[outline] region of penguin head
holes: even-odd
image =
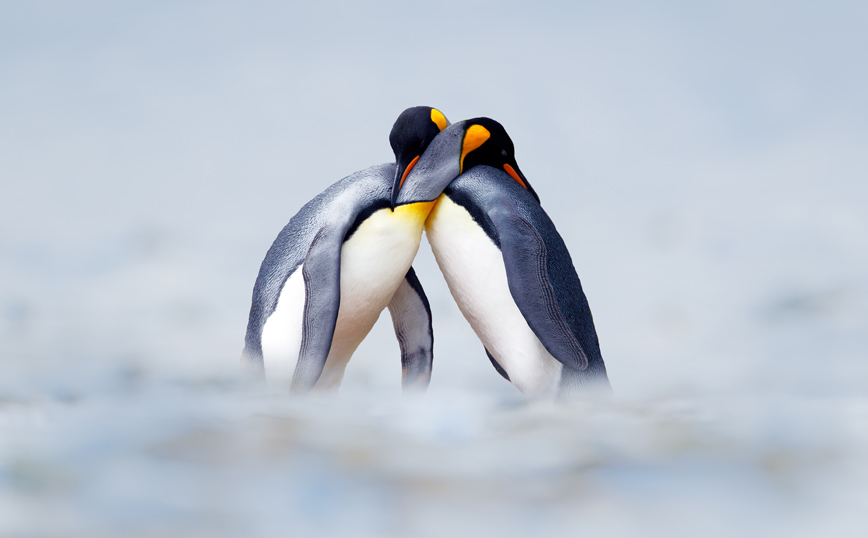
[[[396,158],[396,172],[392,187],[391,208],[395,208],[397,194],[405,180],[429,145],[439,133],[450,125],[445,116],[437,109],[425,106],[418,106],[407,109],[401,113],[395,122],[389,136],[390,143]]]
[[[473,143],[469,145],[465,142],[465,147],[476,147],[465,154],[462,152],[461,172],[467,171],[478,165],[487,165],[504,171],[523,187],[540,203],[539,198],[524,175],[520,170],[516,162],[513,142],[501,124],[495,120],[485,117],[480,117],[464,121],[472,126],[468,128],[468,134],[464,139],[473,138]]]
[[[487,165],[503,170],[529,192],[538,201],[540,200],[519,168],[515,160],[513,143],[501,124],[489,118],[482,117],[461,121],[450,126],[437,135],[410,170],[405,172],[402,181],[396,181],[392,191],[392,208],[404,204],[436,200],[452,180],[462,173],[478,165]]]

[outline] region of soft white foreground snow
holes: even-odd
[[[614,536],[863,536],[868,508],[868,398],[759,396],[708,398],[690,396],[576,405],[522,405],[464,391],[447,392],[417,402],[381,397],[293,400],[284,396],[251,393],[225,378],[156,378],[140,371],[119,369],[94,395],[4,401],[0,418],[1,536],[443,536],[447,535],[568,536],[579,534]]]

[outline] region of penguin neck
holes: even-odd
[[[423,226],[437,202],[437,200],[426,202],[416,202],[397,206],[393,212],[393,218],[399,219],[403,221],[416,222]]]

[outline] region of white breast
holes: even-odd
[[[329,355],[323,372],[315,388],[335,388],[341,383],[347,363],[356,349],[371,329],[401,283],[410,267],[419,247],[425,215],[417,215],[413,213],[414,208],[402,205],[393,212],[388,208],[377,211],[362,223],[349,240],[344,243],[341,253],[341,299],[336,328]]]
[[[403,280],[418,250],[424,221],[434,203],[402,205],[394,211],[387,208],[374,213],[360,225],[349,240],[343,243],[340,256],[341,266],[340,280],[341,294],[337,322],[326,364],[315,388],[322,389],[337,388],[342,380],[347,363],[354,352],[371,329]],[[289,277],[281,291],[276,309],[267,320],[262,332],[262,345],[265,371],[270,382],[289,386],[298,360],[302,336],[305,294],[302,265]]]
[[[451,201],[446,195],[442,195],[426,223],[426,233],[439,267],[459,308],[487,349],[507,373],[511,381],[523,393],[531,397],[555,395],[563,366],[550,355],[528,325],[510,294],[503,258],[500,251],[479,225],[475,223],[467,210]]]

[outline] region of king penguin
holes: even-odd
[[[265,373],[269,381],[287,385],[293,393],[336,389],[342,381],[347,362],[388,305],[401,350],[403,388],[426,388],[431,376],[433,340],[430,306],[411,265],[420,244],[424,222],[445,187],[460,173],[462,128],[452,129],[444,115],[432,107],[416,107],[405,110],[395,122],[389,138],[397,161],[359,171],[334,184],[304,206],[282,230],[265,256],[255,283],[242,360]]]
[[[466,136],[477,149],[461,160],[462,174],[446,187],[426,222],[426,235],[438,265],[459,308],[481,341],[494,368],[529,398],[565,398],[575,395],[611,392],[590,308],[566,245],[549,217],[540,205],[539,198],[516,163],[513,143],[502,126],[488,117],[464,121],[474,126],[466,130]]]

